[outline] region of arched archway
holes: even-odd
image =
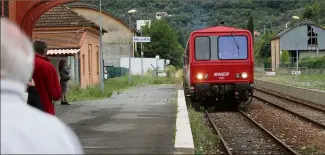
[[[46,12],[52,8],[59,5],[71,2],[77,1],[79,0],[23,0],[25,1],[17,0],[10,0],[9,3],[9,18],[20,26],[22,30],[24,30],[29,37],[33,36],[32,35],[33,28],[39,18]]]

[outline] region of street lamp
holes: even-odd
[[[133,9],[132,9],[128,11],[129,17],[129,21],[130,37],[130,47],[129,62],[129,74],[128,81],[130,84],[131,80],[131,59],[133,51],[133,39],[132,35],[131,20],[131,14],[133,14],[137,12],[137,10]]]
[[[103,56],[103,52],[102,47],[103,49],[102,40],[102,18],[101,11],[102,13],[101,4],[101,0],[100,1],[100,63],[99,61],[100,65],[100,87],[102,94],[104,91],[104,73],[103,69],[104,71]]]

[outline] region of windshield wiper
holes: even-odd
[[[234,41],[236,44],[238,54],[239,56],[239,52],[240,48],[239,44],[235,38],[236,37],[232,34],[234,33],[231,33],[232,37],[233,37]]]

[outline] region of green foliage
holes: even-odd
[[[247,29],[250,31],[254,38],[254,23],[253,18],[251,15],[248,21]]]
[[[275,35],[275,33],[271,31],[266,31],[266,34],[262,35],[255,41],[255,45],[254,50],[255,57],[265,59],[263,58],[267,58],[271,56],[271,40]]]
[[[289,63],[290,59],[290,55],[288,51],[284,50],[283,52],[282,50],[281,61],[281,62],[288,63]]]
[[[209,130],[209,129],[203,121],[204,120],[204,116],[202,113],[198,112],[197,112],[192,108],[190,108],[189,111],[189,116],[191,128],[192,129],[193,139],[195,147],[195,154],[197,155],[206,154],[210,154],[213,152],[215,152],[214,148],[218,145],[219,139],[214,133]]]
[[[166,22],[166,20],[153,20],[150,27],[147,24],[143,29],[143,34],[151,37],[151,42],[143,45],[145,51],[144,56],[147,57],[154,57],[158,55],[162,58],[170,60],[170,64],[177,67],[181,67],[182,63],[181,59],[182,59],[183,47],[178,43],[179,37],[177,33],[174,29],[173,29],[171,25]]]
[[[304,11],[303,16],[304,19],[312,19],[314,15],[313,9],[312,6],[307,6]]]
[[[318,22],[319,23],[324,23],[325,21],[324,17],[325,15],[325,1],[323,0],[317,0],[313,2],[312,5],[308,5],[304,8],[303,17],[305,19],[311,19]]]
[[[325,24],[325,0],[303,1],[283,1],[265,0],[261,1],[253,0],[229,0],[225,1],[205,0],[146,0],[138,0],[134,1],[126,0],[110,0],[108,1],[102,1],[103,5],[103,9],[113,14],[128,23],[128,18],[127,11],[134,8],[138,10],[138,13],[132,15],[132,26],[135,27],[136,22],[133,21],[144,19],[148,19],[152,20],[155,19],[155,12],[164,11],[173,16],[166,17],[166,21],[172,25],[179,33],[182,38],[186,41],[191,31],[215,25],[219,21],[224,21],[226,25],[237,27],[243,27],[243,24],[247,25],[246,18],[242,17],[249,17],[250,13],[254,20],[254,29],[259,32],[263,31],[264,25],[268,29],[273,29],[278,30],[283,29],[286,22],[290,21],[293,15],[297,15],[302,17],[304,6],[319,6],[319,11],[314,11],[313,16],[318,18],[318,13],[320,18],[319,23]],[[92,0],[96,4],[98,4],[98,0]],[[179,41],[184,46],[184,42]]]
[[[168,77],[174,77],[176,73],[176,67],[172,65],[168,65],[165,70],[167,74]]]
[[[323,57],[308,57],[304,58],[299,62],[299,66],[302,66],[310,68],[325,68],[325,56],[321,56]]]
[[[296,1],[255,0],[228,0],[224,1],[208,0],[140,0],[133,1],[127,0],[109,0],[107,1],[102,1],[103,9],[115,15],[122,20],[128,23],[128,16],[127,11],[134,8],[138,11],[137,13],[132,15],[131,22],[133,28],[136,24],[136,20],[146,19],[151,20],[155,20],[155,12],[165,11],[172,16],[164,17],[165,21],[171,25],[177,35],[176,40],[181,44],[180,48],[184,48],[191,31],[212,26],[221,21],[225,21],[225,25],[248,29],[248,22],[246,17],[252,17],[254,25],[254,31],[263,32],[265,26],[267,34],[270,31],[277,32],[285,28],[285,24],[289,21],[293,22],[292,16],[296,15],[302,18],[304,17],[316,21],[320,24],[325,25],[325,0],[303,1],[305,0]],[[255,46],[255,56],[258,57],[262,54],[262,58],[267,57],[269,52],[268,39],[261,39],[262,36],[255,38],[254,42]],[[179,68],[178,57],[175,57],[176,59],[172,61],[172,64]],[[92,2],[97,5],[99,0],[82,0],[85,1]],[[164,47],[159,49],[154,46],[160,52],[169,52],[161,50],[166,48]],[[183,52],[173,52],[176,56]],[[168,54],[171,59],[171,54]]]

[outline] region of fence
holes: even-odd
[[[308,58],[302,58],[302,59],[298,61],[298,71],[300,71],[302,75],[308,75],[306,76],[313,75],[325,74],[325,57],[312,58],[306,57]],[[289,58],[289,61],[285,62],[283,62],[283,61],[278,64],[275,71],[277,74],[284,75],[292,74],[292,71],[296,71],[297,69],[297,63],[295,59],[296,58]],[[271,72],[272,70],[272,64],[268,62],[267,62],[265,63],[264,64],[264,72]]]
[[[107,70],[108,76],[106,77],[111,78],[124,76],[128,73],[128,69],[123,67],[107,66],[105,66],[106,72]]]

